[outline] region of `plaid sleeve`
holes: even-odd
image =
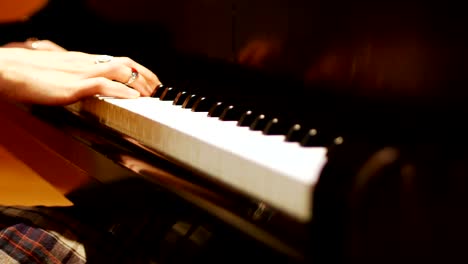
[[[8,207],[0,206],[0,263],[4,264],[15,263],[36,263],[41,264],[48,263],[73,264],[90,263],[89,258],[93,259],[92,263],[119,263],[112,256],[117,254],[111,252],[118,248],[113,241],[109,239],[106,232],[84,224],[73,217],[65,213],[64,208],[44,207]]]
[[[23,223],[4,228],[0,233],[0,263],[64,263],[77,264],[86,263],[86,257],[83,245],[75,241],[69,239],[55,232],[45,230],[40,228],[29,226]]]

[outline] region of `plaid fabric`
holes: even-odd
[[[207,261],[202,252],[210,251],[209,256],[213,255],[207,244],[220,245],[212,240],[212,223],[189,204],[153,187],[145,181],[131,179],[126,181],[119,181],[112,184],[93,186],[82,188],[69,195],[74,202],[74,206],[66,207],[12,207],[0,206],[0,264],[19,263],[49,263],[126,264],[185,263],[219,263],[218,259],[212,262]],[[225,251],[216,250],[220,255]]]
[[[0,263],[67,263],[80,264],[86,262],[86,258],[84,248],[82,244],[66,238],[55,232],[29,226],[25,224],[19,224],[8,227],[0,232],[0,249],[2,253],[0,253]]]
[[[122,245],[110,230],[87,224],[75,217],[70,208],[60,207],[8,207],[0,206],[0,263],[4,264],[35,263],[41,264],[58,263],[70,264],[93,263],[141,263],[131,261],[123,255],[126,253]]]

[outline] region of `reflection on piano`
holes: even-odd
[[[171,262],[161,256],[172,250],[193,253],[193,247],[172,242],[195,235],[193,241],[211,241],[210,246],[200,243],[201,260],[232,262],[248,260],[269,262],[280,259],[287,263],[431,263],[466,257],[460,249],[467,243],[466,212],[466,131],[458,120],[464,120],[465,80],[465,50],[463,18],[453,4],[386,1],[376,4],[365,1],[321,1],[283,0],[177,1],[165,2],[133,0],[131,8],[139,1],[146,11],[141,17],[125,17],[125,1],[116,1],[116,17],[109,13],[98,15],[99,6],[78,1],[54,2],[29,21],[7,26],[13,33],[24,28],[29,35],[17,36],[21,40],[31,36],[52,39],[69,48],[102,54],[127,55],[141,61],[156,72],[165,85],[157,88],[153,97],[128,100],[95,97],[62,108],[2,106],[5,113],[15,113],[23,118],[4,117],[28,132],[23,136],[32,138],[31,145],[63,160],[80,180],[75,180],[73,190],[82,188],[84,175],[104,185],[129,179],[141,179],[172,199],[174,207],[181,207],[184,217],[177,215],[155,245],[161,262]],[[69,28],[65,32],[53,26],[58,20]],[[32,167],[46,175],[48,168],[32,163]],[[187,214],[197,215],[195,223],[184,218]],[[133,32],[135,36],[121,38],[121,32]],[[73,26],[74,19],[82,22],[79,29]],[[156,41],[139,38],[151,35]],[[150,203],[159,208],[157,198]]]

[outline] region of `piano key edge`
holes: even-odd
[[[231,170],[208,167],[203,172],[185,151],[178,149],[176,153],[161,152],[167,157],[205,175],[211,180],[228,186],[257,199],[291,216],[297,220],[304,223],[309,222],[312,218],[312,213],[314,189],[319,177],[321,170],[326,163],[326,152],[323,148],[323,158],[315,163],[313,167],[318,169],[309,181],[302,181],[298,179],[292,180],[285,175],[273,173],[270,168],[260,169],[253,164],[232,153],[228,154],[231,159],[240,160],[245,167],[241,170],[250,173],[238,174]],[[193,139],[162,124],[157,124],[144,116],[127,110],[111,103],[102,98],[95,97],[87,99],[65,107],[69,111],[93,116],[99,123],[133,138],[148,147],[158,152],[165,147],[166,142],[155,140],[150,135],[156,135],[167,138],[174,137],[187,140],[180,145],[192,146]],[[261,183],[265,182],[274,183],[262,192],[258,192],[259,186],[242,184],[250,181],[254,176],[256,181]],[[124,120],[130,120],[134,124],[146,123],[151,125],[142,129],[136,126],[125,126],[115,121],[117,117]],[[199,148],[197,153],[210,153],[208,149]],[[198,157],[209,159],[210,155],[198,155]],[[121,100],[133,100],[131,99],[117,99]]]

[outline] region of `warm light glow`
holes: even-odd
[[[32,15],[46,5],[48,1],[46,0],[0,0],[0,23],[13,22],[23,21]]]

